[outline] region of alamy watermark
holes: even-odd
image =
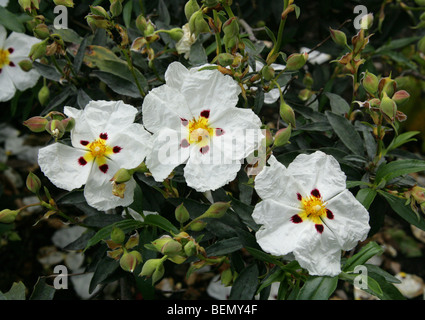
[[[54,28],[58,30],[61,29],[68,29],[68,10],[66,6],[62,5],[59,5],[55,6],[53,11],[55,15],[57,15],[54,20],[53,23]]]

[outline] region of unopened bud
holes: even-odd
[[[397,107],[396,103],[390,98],[389,98],[385,92],[384,91],[384,95],[381,101],[380,107],[383,113],[388,116],[391,120],[392,121],[394,120],[396,115]]]
[[[407,91],[403,90],[400,90],[396,92],[395,93],[392,97],[392,100],[396,102],[397,106],[401,106],[410,99],[410,95]]]
[[[59,139],[64,135],[65,131],[65,129],[61,121],[57,120],[52,120],[48,122],[45,128],[47,132],[57,139]]]
[[[14,222],[19,212],[19,210],[15,210],[5,209],[1,211],[0,212],[0,223],[6,223],[6,224]]]
[[[47,48],[47,43],[48,39],[46,39],[33,45],[30,50],[29,57],[32,61],[36,60],[45,56]]]
[[[49,100],[50,96],[50,91],[48,87],[47,86],[43,86],[38,93],[38,99],[41,105],[44,106],[46,105]]]
[[[168,236],[164,236],[152,242],[152,245],[160,252],[165,255],[171,255],[176,254],[182,250],[182,248],[181,244],[177,241]]]
[[[54,5],[62,5],[68,7],[74,7],[74,3],[73,0],[54,0],[52,1],[56,4]]]
[[[382,98],[384,92],[388,97],[392,97],[395,92],[397,86],[395,81],[389,77],[384,77],[386,78],[382,78],[379,82],[378,89]]]
[[[296,53],[297,54],[293,54],[288,57],[286,66],[286,70],[291,71],[297,70],[301,68],[306,64],[308,57],[308,53],[304,53],[300,54]]]
[[[378,77],[372,73],[366,71],[363,79],[362,82],[364,88],[369,94],[374,95],[376,94],[378,90],[379,82]]]
[[[219,3],[219,1],[217,0],[204,0],[205,7],[206,6],[210,8],[213,8],[217,6]]]
[[[106,19],[109,19],[110,17],[106,10],[101,6],[90,6],[90,10],[93,15],[100,16]]]
[[[330,34],[332,39],[336,44],[340,46],[345,47],[347,43],[347,38],[345,33],[339,30],[335,30],[330,28]]]
[[[279,112],[281,117],[286,123],[291,124],[294,129],[296,126],[295,114],[292,108],[283,100],[282,99],[280,106],[280,110]]]
[[[31,11],[31,9],[32,1],[30,0],[18,0],[19,5],[21,6],[24,11]]]
[[[36,38],[44,40],[45,39],[48,37],[49,37],[50,33],[49,29],[47,25],[43,23],[36,26],[33,30],[34,35]]]
[[[183,223],[189,220],[190,218],[189,212],[187,210],[183,204],[183,203],[176,208],[175,213],[175,217],[178,222]]]
[[[201,33],[209,33],[210,31],[209,26],[205,19],[201,10],[200,10],[193,13],[189,21],[189,26],[190,32],[196,36],[196,37]]]
[[[36,132],[37,133],[45,131],[45,128],[48,122],[49,121],[45,118],[40,116],[35,116],[23,122],[23,126],[24,125],[29,128],[32,132]]]
[[[124,242],[125,238],[125,234],[122,229],[115,227],[114,227],[112,231],[110,236],[112,241],[117,244],[121,244]]]
[[[194,220],[190,225],[190,230],[195,231],[202,231],[205,227],[207,224],[207,223],[201,220]]]
[[[271,132],[270,129],[266,128],[267,129],[264,129],[266,140],[266,146],[269,146],[273,144],[273,137]]]
[[[196,0],[189,0],[185,5],[184,10],[187,21],[189,21],[192,15],[200,9],[200,7],[197,2]]]
[[[217,202],[215,203],[214,203],[202,214],[202,218],[220,218],[224,216],[224,215],[230,207],[230,202]]]
[[[275,70],[270,66],[267,65],[263,67],[261,72],[263,77],[266,81],[269,81],[273,79],[275,75]]]
[[[228,66],[232,64],[235,57],[232,54],[228,53],[221,53],[217,56],[217,60],[220,65],[224,67]]]
[[[239,42],[239,23],[236,17],[232,17],[223,24],[222,29],[224,33],[223,41],[226,47],[226,48],[230,49],[236,46]]]
[[[136,19],[136,26],[142,34],[144,34],[147,27],[147,21],[145,17],[141,14]]]
[[[279,147],[285,145],[289,142],[291,135],[292,130],[291,125],[290,123],[287,128],[281,129],[275,134],[274,141],[274,146]]]
[[[152,279],[152,284],[154,284],[159,280],[160,280],[163,275],[165,271],[162,259],[150,259],[145,262],[139,275],[140,276],[151,277]]]
[[[124,253],[120,259],[120,265],[122,269],[129,272],[133,272],[136,267],[138,263],[142,262],[142,258],[141,254],[137,251],[133,250],[135,251],[128,252],[124,252]]]
[[[122,1],[118,0],[113,0],[110,7],[110,11],[113,17],[115,17],[119,16],[122,12],[123,8],[122,5]]]
[[[168,33],[171,38],[175,41],[177,42],[183,37],[184,33],[183,29],[179,28],[174,28],[170,30],[169,29]]]
[[[373,14],[371,13],[368,14],[362,17],[361,22],[360,20],[360,25],[361,29],[365,29],[366,30],[371,28],[373,24],[374,18]]]
[[[132,174],[128,169],[122,168],[118,170],[112,178],[111,181],[113,181],[118,184],[127,182],[132,178]]]
[[[26,185],[29,191],[33,192],[34,193],[38,193],[41,187],[41,181],[34,173],[30,172],[27,177],[26,181]]]
[[[30,60],[24,59],[25,60],[21,60],[18,64],[21,69],[25,72],[27,72],[31,70],[32,70],[33,66],[32,62]]]
[[[192,241],[189,241],[184,247],[184,251],[187,257],[189,257],[197,254],[197,248],[196,244]]]

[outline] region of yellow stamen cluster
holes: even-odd
[[[302,210],[299,215],[303,220],[307,219],[311,219],[315,224],[321,224],[321,217],[326,217],[327,213],[326,208],[326,203],[323,202],[321,198],[318,198],[314,196],[308,196],[310,197],[306,197],[301,200]]]
[[[213,136],[214,132],[214,128],[210,128],[209,126],[208,119],[204,117],[201,116],[197,119],[190,120],[188,125],[189,133],[188,141],[190,144],[195,143],[199,144],[201,147],[207,145],[210,137]]]
[[[9,56],[10,54],[8,50],[0,49],[0,70],[4,65],[8,65],[10,62]]]

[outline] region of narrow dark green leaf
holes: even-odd
[[[122,95],[128,96],[134,98],[140,98],[141,96],[139,91],[136,85],[130,81],[122,78],[113,74],[103,71],[98,70],[94,70],[91,74],[99,79],[103,82],[111,89],[115,92]]]
[[[79,72],[81,68],[83,61],[85,53],[87,46],[88,41],[88,37],[85,37],[82,41],[76,54],[74,60],[73,64],[74,66],[75,72]]]
[[[25,33],[25,27],[19,20],[14,13],[12,13],[5,8],[4,7],[0,7],[0,24],[4,26],[5,28],[10,30],[13,31],[21,33]]]
[[[370,209],[369,208],[376,196],[377,192],[375,189],[367,188],[362,188],[364,189],[360,189],[356,196],[356,198],[359,202],[363,204],[363,205],[366,209]]]
[[[43,77],[49,80],[59,82],[61,78],[61,74],[59,73],[55,67],[48,65],[40,63],[41,62],[34,61],[33,64],[34,69]]]
[[[340,96],[336,94],[328,92],[323,93],[327,96],[330,101],[331,109],[333,113],[344,115],[344,114],[349,112],[350,108],[349,104]]]
[[[123,17],[124,23],[127,29],[129,29],[131,25],[132,14],[133,8],[133,1],[129,1],[124,5],[123,10]]]
[[[364,264],[367,261],[374,256],[382,253],[383,249],[375,242],[369,242],[368,244],[361,248],[361,250],[357,253],[351,257],[347,259],[346,263],[344,264],[343,269],[344,272],[353,271],[356,266]]]
[[[261,261],[284,267],[283,266],[283,264],[281,261],[269,254],[257,249],[249,247],[246,247],[246,250],[255,258]]]
[[[425,171],[425,161],[421,160],[407,159],[403,159],[401,160],[397,160],[386,164],[382,164],[377,170],[375,180],[375,184],[378,185],[384,180],[388,182],[397,177],[403,175],[416,172]]]
[[[233,285],[230,293],[229,300],[252,300],[257,290],[259,272],[258,268],[256,264],[251,264],[243,270],[236,279]]]
[[[298,293],[297,300],[328,300],[329,298],[335,290],[337,286],[338,281],[338,277],[326,277],[310,276],[305,283]]]
[[[29,299],[32,300],[53,300],[56,290],[55,288],[47,284],[45,278],[40,277],[35,285],[32,293]]]
[[[163,217],[159,215],[147,215],[144,220],[144,224],[147,224],[152,226],[156,226],[162,229],[167,232],[178,233],[179,233],[179,229],[173,225],[170,221]]]
[[[207,255],[212,256],[216,256],[225,255],[234,252],[243,248],[244,246],[239,237],[233,237],[235,238],[231,238],[218,241],[206,248]]]
[[[337,135],[341,140],[347,148],[355,154],[362,156],[364,155],[364,150],[362,140],[359,134],[355,129],[353,125],[344,117],[334,113],[330,112],[326,112],[326,115],[332,127]]]
[[[90,282],[89,289],[89,294],[90,294],[96,289],[97,285],[98,285],[114,272],[119,266],[119,261],[117,261],[111,258],[106,256],[99,261],[97,265],[92,278]]]

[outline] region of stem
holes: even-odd
[[[283,33],[285,25],[287,19],[287,15],[281,19],[279,26],[277,38],[277,41],[272,49],[269,54],[268,57],[267,61],[268,65],[269,65],[275,61],[272,57],[280,51],[280,49],[282,42]],[[289,2],[291,0],[284,0],[284,5],[282,13],[288,8]],[[268,58],[272,58],[271,60]]]
[[[223,6],[225,10],[229,17],[230,18],[234,17],[234,15],[229,5],[225,5]]]
[[[146,97],[144,96],[146,95],[141,86],[139,82],[136,74],[134,68],[131,58],[126,49],[121,49],[126,59],[129,66],[131,72],[135,81],[137,87],[142,97]]]

